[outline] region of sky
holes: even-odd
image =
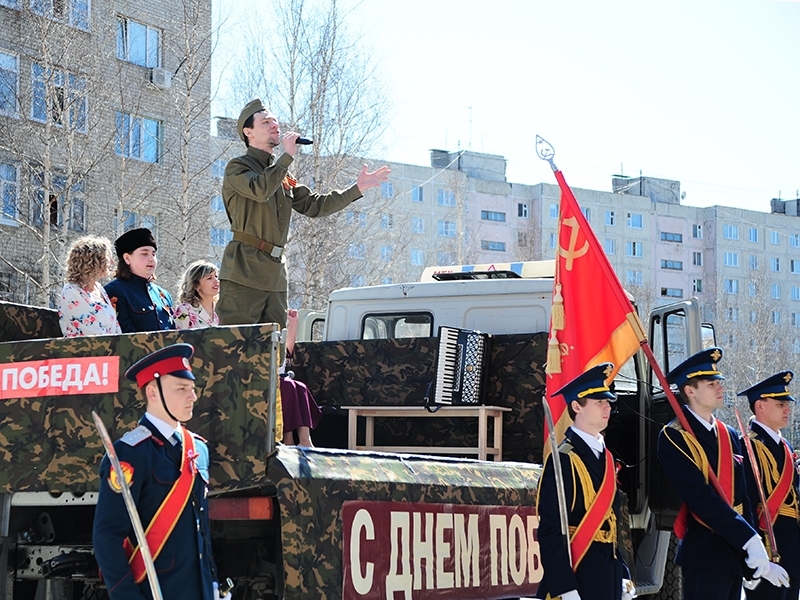
[[[686,206],[722,205],[769,212],[771,198],[797,198],[800,178],[800,0],[492,0],[486,3],[469,0],[342,0],[352,8],[346,24],[377,63],[381,85],[393,103],[378,159],[421,165],[430,165],[430,149],[469,150],[505,156],[507,181],[525,184],[556,183],[548,165],[536,156],[535,139],[538,133],[556,149],[555,162],[573,187],[610,191],[612,175],[661,177],[680,181]],[[244,0],[227,0],[235,9],[228,23],[252,16],[253,4]],[[229,53],[236,28],[229,26],[219,47]]]

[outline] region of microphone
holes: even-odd
[[[295,140],[296,145],[311,145],[314,143],[313,140],[307,138],[301,137],[300,137]]]

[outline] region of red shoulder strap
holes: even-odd
[[[577,527],[570,541],[573,564],[573,570],[577,570],[579,564],[585,555],[593,540],[595,535],[599,530],[612,507],[617,488],[616,483],[616,475],[613,458],[610,452],[606,447],[605,452],[605,473],[596,497]]]

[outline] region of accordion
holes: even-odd
[[[433,404],[483,404],[485,400],[485,393],[490,347],[491,335],[477,331],[439,326],[439,342],[433,394]]]

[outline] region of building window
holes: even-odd
[[[486,210],[481,210],[481,219],[486,220],[500,222],[506,222],[506,214],[503,212],[490,211]]]
[[[210,231],[211,245],[215,247],[225,247],[232,239],[232,231],[227,228],[223,228],[211,227]]]
[[[614,255],[616,248],[616,240],[612,239],[605,239],[604,244],[604,250],[607,255]]]
[[[661,288],[661,297],[679,298],[683,298],[683,293],[682,289],[676,288]]]
[[[417,186],[413,188],[412,187],[411,196],[413,202],[423,202],[423,186]]]
[[[800,354],[800,340],[794,340],[793,343],[793,353],[796,354]]]
[[[638,270],[626,270],[626,285],[635,285],[640,286],[643,284],[643,280],[642,271]]]
[[[412,233],[417,234],[424,234],[424,218],[420,217],[412,217],[411,224]]]
[[[703,262],[702,257],[702,252],[693,252],[692,255],[693,265],[696,266],[702,266]]]
[[[773,257],[770,262],[771,262],[771,271],[775,272],[779,272],[780,270],[780,259],[776,257]]]
[[[0,210],[0,224],[11,225],[18,226],[19,187],[17,167],[9,163],[0,163]]]
[[[557,234],[555,233],[550,233],[549,243],[549,247],[552,248],[556,248],[557,244]]]
[[[800,273],[800,260],[797,260],[793,259],[791,260],[790,261],[790,272],[796,274]]]
[[[750,297],[755,297],[757,294],[757,284],[754,282],[749,282],[748,285],[748,293]]]
[[[16,9],[19,7],[19,0],[0,0],[0,6],[5,6],[9,8]],[[0,274],[0,275],[4,275],[5,274]]]
[[[632,228],[643,229],[643,218],[642,214],[634,213],[627,213],[627,227]]]
[[[518,231],[517,237],[519,238],[517,243],[519,247],[526,248],[530,246],[530,238],[532,237],[530,233],[525,231]]]
[[[452,238],[456,237],[456,223],[452,221],[443,220],[439,220],[437,230],[438,236],[443,237],[447,237]]]
[[[455,254],[451,252],[447,252],[439,251],[437,254],[438,265],[455,265]]]
[[[392,277],[382,277],[381,280],[381,284],[383,285],[387,285],[392,284],[393,280],[392,281]]]
[[[524,203],[518,203],[518,217],[521,218],[528,218],[529,214],[529,211],[528,204]]]
[[[661,241],[674,242],[678,243],[682,243],[682,234],[678,233],[665,232],[661,232],[660,235]]]
[[[581,208],[581,210],[584,216],[587,221],[590,221],[591,217],[591,209],[588,207],[584,207],[586,208]]]
[[[615,212],[613,211],[605,211],[605,225],[610,226],[616,225],[615,224]]]
[[[558,215],[559,211],[558,208],[558,204],[552,203],[551,203],[549,207],[549,214],[551,219],[558,219]]]
[[[391,214],[383,213],[381,215],[381,229],[392,229],[393,225],[393,217]]]
[[[31,0],[31,10],[35,13],[56,20],[67,23],[72,26],[78,28],[89,31],[89,0]]]
[[[506,252],[506,246],[505,242],[495,241],[481,240],[481,250],[495,251]]]
[[[367,224],[367,217],[366,213],[357,211],[347,211],[345,215],[345,221],[347,225],[356,226],[362,228],[366,228]]]
[[[123,17],[118,17],[117,24],[117,35],[116,46],[117,58],[142,66],[152,68],[161,67],[161,34],[159,30]]]
[[[628,241],[626,244],[626,255],[630,257],[642,257],[642,243],[638,242]]]
[[[723,260],[724,266],[733,267],[738,267],[739,265],[738,257],[738,253],[732,252],[724,252]]]
[[[352,275],[351,280],[350,287],[361,287],[365,286],[366,282],[364,275]]]
[[[224,159],[216,159],[212,164],[212,177],[219,180],[223,179],[225,170],[227,164]]]
[[[158,242],[158,226],[157,217],[153,215],[144,215],[131,211],[123,211],[122,216],[122,228],[123,232],[138,228],[149,228]],[[118,226],[118,215],[116,215],[114,222],[114,231]]]
[[[749,265],[750,269],[755,270],[759,269],[758,268],[758,263],[759,265],[758,256],[756,255],[749,255]]]
[[[83,182],[74,182],[67,191],[67,177],[59,174],[51,175],[50,191],[45,191],[42,172],[34,176],[35,193],[32,200],[31,215],[32,223],[37,227],[43,227],[45,217],[54,227],[61,227],[66,216],[67,220],[67,228],[71,231],[82,233],[86,231],[86,209]]]
[[[748,229],[748,237],[749,241],[753,243],[757,243],[758,241],[758,229],[753,227]]]
[[[353,259],[364,260],[366,259],[366,244],[362,243],[351,243],[348,248],[348,257]]]
[[[779,232],[775,231],[771,231],[770,234],[770,240],[772,245],[779,245],[780,243],[780,237]]]
[[[729,307],[727,311],[726,318],[727,321],[734,322],[738,322],[738,308],[736,307]]]
[[[225,213],[225,208],[223,199],[221,195],[217,194],[217,195],[212,196],[211,203],[211,208],[212,212]]]
[[[792,322],[792,326],[800,328],[800,313],[794,313],[794,311],[791,315]]]
[[[159,162],[161,151],[161,123],[156,120],[120,112],[116,112],[116,131],[115,150],[117,155],[140,160],[151,163]]]
[[[683,269],[682,265],[682,261],[666,260],[661,260],[661,269],[679,270]]]
[[[700,279],[693,279],[693,293],[702,293],[702,280]]]
[[[437,201],[438,205],[447,206],[455,206],[456,204],[454,191],[447,189],[439,189],[438,192]]]
[[[723,289],[726,294],[739,294],[739,280],[735,279],[724,279],[723,284]]]
[[[702,225],[698,224],[693,224],[692,229],[692,235],[694,239],[702,239]]]
[[[420,266],[424,264],[424,255],[422,249],[411,249],[411,264],[415,266]]]
[[[392,250],[393,252],[392,246],[385,245],[381,247],[381,260],[384,262],[392,262]]]
[[[19,106],[17,100],[19,93],[19,59],[16,55],[0,52],[0,114],[8,116],[17,116]]]
[[[772,311],[772,323],[776,325],[780,324],[781,320],[781,314],[779,310],[776,310]]]
[[[63,126],[68,124],[70,128],[83,133],[87,132],[87,101],[86,78],[58,69],[46,68],[36,63],[32,63],[32,107],[31,118],[36,121],[45,122],[49,119],[55,124]]]
[[[389,199],[393,198],[394,194],[394,188],[393,183],[389,182],[381,182],[381,197],[385,199]]]
[[[791,289],[791,299],[794,301],[800,301],[800,286],[792,286]]]
[[[790,247],[795,248],[799,248],[800,246],[800,234],[796,233],[794,233],[789,235],[789,237]]]
[[[738,225],[724,224],[723,227],[723,235],[724,239],[737,240],[739,239]]]
[[[772,284],[771,288],[772,292],[772,298],[775,299],[780,299],[781,293],[781,288],[780,284]]]

